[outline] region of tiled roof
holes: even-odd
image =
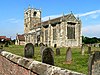
[[[17,35],[18,39],[21,41],[25,41],[25,39],[24,35]]]
[[[6,36],[0,36],[0,39],[6,39]]]

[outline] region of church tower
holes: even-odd
[[[41,22],[41,10],[34,8],[30,8],[30,5],[27,10],[24,11],[24,33],[27,33],[33,29],[34,25]]]

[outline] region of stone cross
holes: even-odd
[[[72,52],[70,47],[69,46],[66,52],[66,63],[70,64],[72,60]]]
[[[43,50],[42,58],[42,62],[47,64],[54,65],[54,53],[52,49],[48,47]]]
[[[89,45],[88,50],[88,54],[91,54],[91,47]]]
[[[96,51],[95,53],[90,55],[89,59],[88,63],[89,61],[88,68],[88,75],[100,75],[100,51]]]
[[[27,58],[32,58],[34,55],[34,47],[32,43],[28,43],[25,45],[24,52],[24,56]]]
[[[56,48],[56,55],[60,55],[60,48]]]

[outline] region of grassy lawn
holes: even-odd
[[[61,52],[61,55],[60,56],[56,56],[56,49],[55,48],[51,48],[54,50],[54,58],[55,66],[61,67],[67,69],[79,72],[86,74],[88,73],[88,62],[89,54],[87,54],[87,46],[85,49],[85,54],[83,57],[80,52],[81,52],[81,49],[79,48],[72,48],[72,55],[73,59],[71,64],[64,64],[65,60],[65,56],[67,48],[60,48]],[[11,45],[8,47],[4,47],[4,51],[5,50],[9,52],[13,53],[17,55],[24,56],[24,46],[19,46]],[[41,61],[40,48],[41,47],[35,47],[35,55],[33,59],[38,60],[36,61]],[[100,49],[100,48],[94,48],[93,46],[92,51],[95,51]]]

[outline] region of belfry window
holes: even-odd
[[[34,16],[36,16],[37,12],[35,11],[33,15]]]
[[[75,39],[75,24],[73,23],[68,23],[67,28],[67,35],[68,39]]]

